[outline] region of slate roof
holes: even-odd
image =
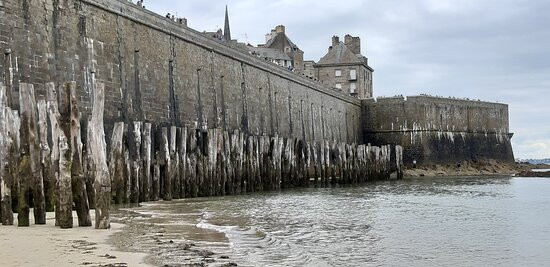
[[[275,36],[275,37],[270,39],[264,46],[265,47],[271,47],[275,43],[281,38],[285,38],[286,40],[281,40],[284,42],[282,42],[284,45],[285,41],[289,44],[293,51],[296,50],[301,51],[298,46],[291,41],[286,34],[280,34],[280,33]]]
[[[318,61],[317,65],[340,64],[365,64],[364,57],[361,55],[357,55],[352,52],[343,42],[339,42],[338,46],[334,47],[323,57]]]

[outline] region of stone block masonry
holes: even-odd
[[[404,164],[410,167],[415,159],[418,164],[452,164],[467,160],[487,160],[492,159],[507,162],[515,162],[510,140],[512,136],[509,132],[508,106],[504,104],[467,100],[426,96],[411,96],[406,98],[400,97],[369,99],[363,101],[363,133],[368,142],[374,144],[390,144],[399,145],[404,148]]]
[[[18,82],[34,84],[38,95],[45,95],[44,83],[51,82],[76,81],[78,101],[84,119],[91,115],[92,92],[88,90],[92,76],[105,85],[105,110],[106,130],[109,137],[115,121],[143,121],[190,127],[196,129],[221,128],[228,131],[238,130],[251,134],[299,138],[311,141],[333,140],[350,143],[362,143],[360,119],[361,110],[359,100],[342,94],[320,84],[294,74],[216,40],[205,37],[196,31],[125,1],[99,0],[5,0],[0,19],[0,37],[2,80],[9,90],[14,108],[18,110]]]

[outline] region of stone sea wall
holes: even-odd
[[[312,141],[332,140],[350,143],[362,143],[360,119],[361,112],[360,101],[238,50],[217,40],[205,37],[198,32],[126,1],[97,0],[6,0],[0,3],[0,49],[2,56],[0,62],[1,78],[8,90],[8,97],[13,108],[18,109],[18,82],[33,84],[38,95],[45,95],[44,83],[52,82],[76,81],[78,103],[84,118],[91,115],[92,93],[89,89],[92,76],[105,85],[105,112],[106,130],[109,135],[116,121],[140,121],[198,129],[219,128],[229,131],[237,130],[254,135],[275,135]]]
[[[411,96],[406,98],[400,97],[369,99],[363,101],[363,127],[365,139],[372,144],[391,144],[403,146],[404,151],[403,158],[405,166],[411,166],[414,160],[419,164],[443,164],[456,163],[466,160],[484,160],[493,159],[505,162],[513,162],[514,158],[510,140],[512,135],[509,130],[508,105],[478,101],[427,96]]]

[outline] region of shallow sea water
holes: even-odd
[[[443,178],[427,178],[371,183],[353,187],[296,189],[273,192],[224,197],[191,199],[163,202],[147,203],[135,208],[122,208],[113,216],[129,226],[114,238],[116,245],[124,249],[148,252],[153,255],[147,260],[157,265],[202,262],[215,266],[230,262],[243,266],[484,266],[539,266],[550,265],[550,179],[540,178],[486,177],[447,177]],[[196,251],[213,251],[207,260],[196,256]],[[195,253],[191,253],[184,244],[191,244]]]

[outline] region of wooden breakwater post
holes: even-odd
[[[73,201],[71,187],[71,156],[68,141],[64,135],[60,135],[58,140],[59,144],[59,151],[60,155],[59,162],[59,175],[57,183],[57,199],[56,217],[57,225],[63,229],[71,228],[73,227],[72,206]]]
[[[397,179],[402,179],[404,175],[403,153],[403,147],[399,145],[396,145],[395,148],[395,160],[397,176]]]
[[[111,145],[109,167],[109,171],[111,175],[112,191],[113,198],[115,204],[120,204],[124,202],[127,198],[127,192],[124,179],[125,177],[125,166],[126,162],[124,156],[123,144],[124,124],[123,122],[118,122],[114,124],[111,140]]]
[[[170,143],[169,149],[171,161],[171,170],[170,168],[172,180],[171,186],[172,196],[173,199],[179,199],[181,194],[180,189],[181,191],[181,183],[180,168],[181,160],[179,150],[179,146],[181,143],[179,139],[177,138],[181,136],[181,128],[174,126],[170,127],[169,143]]]
[[[110,211],[109,211],[111,200],[111,183],[109,171],[107,164],[105,134],[103,121],[105,92],[104,84],[100,83],[94,83],[92,87],[93,89],[93,105],[91,122],[89,126],[91,130],[91,136],[89,136],[92,165],[92,172],[95,178],[94,185],[96,195],[95,226],[96,229],[110,229]]]
[[[161,165],[160,174],[160,184],[159,189],[162,196],[163,200],[172,200],[172,195],[171,191],[172,183],[172,176],[171,163],[169,143],[168,128],[166,127],[161,128],[159,143],[160,141],[160,167]]]
[[[83,147],[81,133],[81,115],[79,111],[76,93],[76,82],[67,82],[60,92],[59,104],[61,117],[61,121],[60,125],[62,130],[69,141],[71,158],[71,188],[73,200],[78,219],[78,225],[82,227],[92,226],[91,218],[89,212],[89,206],[85,178],[83,170],[84,166],[83,153]]]
[[[34,86],[30,84],[20,83],[19,96],[21,111],[21,129],[20,133],[21,137],[21,157],[19,167],[19,191],[18,226],[29,226],[29,201],[30,203],[31,193],[34,201],[34,216],[36,224],[45,224],[46,217],[45,208],[45,201],[43,193],[43,183],[39,157],[40,151],[37,118],[36,103],[34,91]]]
[[[6,87],[0,82],[0,222],[4,225],[13,225],[14,221],[13,214],[12,200],[14,197],[13,191],[17,191],[17,186],[15,182],[18,176],[17,169],[19,150],[19,128],[20,124],[18,112],[13,110],[6,104],[8,103],[6,91]]]
[[[150,196],[151,192],[150,187],[152,184],[152,168],[151,170],[152,162],[152,148],[151,135],[152,127],[151,123],[145,123],[143,129],[141,141],[142,140],[141,150],[142,148],[142,176],[140,182],[140,200],[145,202],[150,200]]]
[[[54,83],[45,83],[46,96],[45,100],[38,103],[39,129],[41,148],[41,160],[44,186],[45,206],[47,212],[53,212],[55,209],[55,193],[56,173],[59,171],[55,164],[58,164],[58,161],[54,162],[52,156],[54,149],[58,154],[58,140],[53,140],[52,134],[52,123],[50,111],[53,102],[55,102],[57,107],[57,96]],[[53,127],[58,127],[55,124]]]
[[[177,177],[178,175],[179,193],[179,198],[183,198],[187,197],[188,192],[187,173],[186,175],[187,169],[187,142],[188,132],[186,127],[177,129],[177,156],[179,160],[178,165],[178,170]]]
[[[187,188],[186,196],[193,198],[198,196],[198,186],[199,182],[197,176],[197,172],[199,167],[197,166],[199,161],[198,156],[199,153],[197,143],[197,134],[193,129],[188,132],[187,156],[186,165],[186,190]]]
[[[141,161],[142,129],[142,123],[135,121],[128,126],[132,127],[128,130],[128,159],[130,161],[126,164],[130,166],[129,179],[128,183],[130,188],[130,203],[139,203],[140,199],[142,182],[142,165]]]
[[[48,137],[51,149],[49,157],[49,163],[51,163],[50,171],[47,175],[50,177],[45,177],[44,181],[45,187],[46,204],[47,210],[49,205],[54,205],[55,215],[55,225],[60,226],[61,211],[60,208],[60,197],[59,192],[61,168],[60,158],[62,155],[60,149],[60,138],[62,134],[65,142],[68,142],[60,127],[60,116],[58,104],[58,95],[54,83],[48,83],[45,85],[46,89],[47,111],[49,126]],[[72,213],[70,224],[72,228]],[[72,203],[72,194],[70,199]]]

